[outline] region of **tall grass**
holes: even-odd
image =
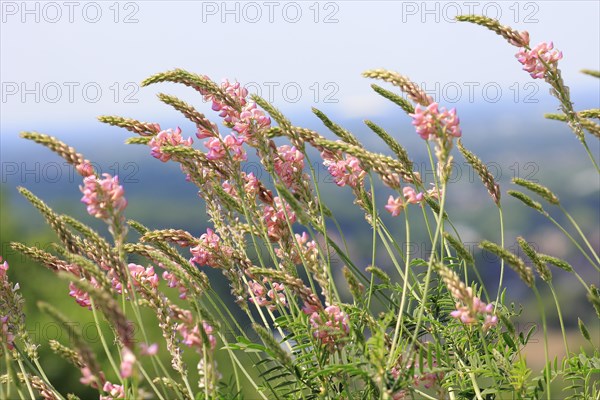
[[[582,315],[594,310],[600,318],[600,291],[567,262],[549,254],[538,253],[524,237],[518,237],[519,255],[506,249],[502,195],[507,193],[550,220],[595,270],[600,271],[599,252],[550,188],[516,177],[513,188],[504,193],[484,163],[458,139],[463,135],[456,109],[446,110],[407,77],[387,70],[365,71],[365,77],[392,83],[390,90],[373,84],[374,91],[399,106],[398,113],[406,113],[424,143],[434,180],[425,183],[402,144],[372,120],[365,123],[388,146],[393,157],[369,151],[356,137],[317,109],[312,111],[339,140],[332,140],[318,132],[293,125],[280,111],[236,82],[215,83],[207,77],[177,69],[155,75],[142,82],[146,85],[173,82],[189,86],[211,103],[227,132],[191,105],[169,94],[158,97],[196,125],[200,148],[180,130],[116,116],[103,116],[98,119],[136,134],[126,142],[149,147],[150,154],[162,162],[176,162],[205,203],[211,224],[199,238],[181,229],[150,230],[139,221],[126,220],[126,193],[117,176],[98,175],[89,160],[56,138],[34,132],[23,132],[22,137],[45,146],[74,166],[82,178],[82,200],[91,216],[105,221],[112,237],[106,238],[75,218],[59,214],[24,187],[18,190],[42,214],[59,238],[52,252],[14,242],[12,247],[53,271],[69,284],[69,295],[92,314],[104,354],[96,355],[79,331],[73,329],[67,342],[34,343],[27,333],[19,287],[9,281],[6,261],[0,267],[3,374],[0,378],[0,398],[76,399],[50,382],[36,349],[46,345],[81,372],[81,383],[97,390],[101,399],[133,398],[182,399],[290,398],[299,399],[486,399],[599,398],[600,353],[582,319],[578,320],[581,334],[594,351],[570,349],[558,292],[553,287],[552,270],[556,267],[571,273],[591,302]],[[448,205],[450,170],[459,154],[477,171],[490,196],[490,207],[498,216],[497,234],[479,243],[481,249],[501,259],[497,285],[487,287],[481,279],[476,259],[463,243]],[[547,42],[531,47],[528,32],[518,32],[486,17],[462,16],[457,19],[487,27],[518,48],[517,58],[532,78],[545,80],[563,112],[546,116],[569,124],[596,170],[599,166],[586,141],[600,137],[599,109],[575,111],[557,65],[563,55]],[[352,256],[335,213],[336,199],[325,198],[309,155],[309,148],[317,149],[336,186],[351,192],[371,231],[371,266],[360,265]],[[544,340],[545,368],[533,372],[523,355],[534,331],[518,332],[513,322],[519,314],[506,296],[505,276],[512,268],[536,296]],[[217,292],[205,270],[219,270],[229,283],[231,297],[251,324],[250,330]],[[558,312],[565,352],[563,360],[550,357],[547,314]],[[255,152],[270,180],[243,172],[249,151]],[[424,257],[412,253],[411,238],[424,229],[432,251]],[[39,307],[59,323],[68,326],[68,313],[43,302]],[[392,235],[385,212],[403,229],[402,235]],[[163,341],[154,344],[148,331],[158,325]],[[544,302],[539,291],[547,284],[555,303]],[[389,266],[375,265],[381,251],[391,260]],[[553,391],[553,382],[562,382],[563,392]],[[556,216],[564,216],[571,226],[562,226]],[[388,198],[375,190],[383,182]],[[227,360],[225,369],[216,360]],[[143,266],[132,261],[144,258]]]

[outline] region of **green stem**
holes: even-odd
[[[550,361],[548,343],[548,337],[546,317],[544,304],[539,292],[534,284],[532,288],[535,294],[537,301],[542,321],[544,340],[545,367],[547,386],[547,399],[551,400],[551,386],[550,365]]]
[[[591,252],[594,256],[596,260],[596,262],[600,264],[600,258],[593,248],[591,244],[589,242],[586,236],[584,235],[579,226],[572,216],[560,205],[558,206],[565,215],[573,225],[590,250]]]
[[[549,286],[554,299],[558,314],[559,321],[563,338],[566,354],[567,358],[570,354],[569,348],[568,346],[566,333],[562,316],[562,314],[559,301],[556,293],[551,281],[550,282],[549,280],[548,285]]]
[[[494,312],[495,314],[499,303],[499,300],[502,289],[505,266],[504,259],[501,258],[500,276],[499,281],[497,295],[494,307]],[[502,209],[500,205],[498,205],[499,216],[500,224],[501,247],[504,248],[505,242],[504,244],[505,239],[504,228],[504,222]]]
[[[29,380],[28,375],[25,370],[24,366],[20,357],[17,357],[17,362],[21,371],[22,375],[23,373],[23,378],[25,382],[32,400],[36,399],[33,389]]]
[[[545,216],[556,226],[564,233],[567,237],[590,263],[596,270],[600,272],[600,268],[589,256],[582,248],[572,236],[553,218],[548,214],[544,213]]]

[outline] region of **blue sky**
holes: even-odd
[[[600,7],[597,1],[410,2],[384,1],[212,2],[170,1],[76,2],[3,1],[0,62],[2,87],[1,135],[4,142],[22,129],[48,131],[56,135],[63,131],[100,129],[95,117],[101,114],[118,114],[151,121],[172,120],[176,115],[153,96],[160,91],[176,94],[197,104],[199,98],[190,89],[167,85],[141,89],[136,84],[151,74],[178,67],[205,74],[219,81],[225,77],[241,80],[291,115],[309,115],[311,105],[343,118],[366,117],[373,118],[389,113],[394,108],[374,94],[360,72],[370,68],[387,68],[403,73],[419,83],[424,83],[441,104],[465,107],[462,116],[480,109],[491,116],[502,106],[505,114],[517,108],[552,111],[556,108],[543,81],[533,81],[514,58],[515,48],[485,28],[451,21],[454,14],[472,11],[500,18],[503,23],[530,32],[533,44],[551,40],[565,53],[560,66],[579,106],[597,107],[597,82],[578,73],[581,68],[600,69],[599,30]]]

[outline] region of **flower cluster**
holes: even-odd
[[[230,249],[226,248],[221,249],[219,236],[211,229],[207,227],[207,232],[201,235],[199,244],[191,249],[192,257],[190,261],[200,266],[209,266],[215,268],[219,266],[219,258],[223,252],[225,256],[230,255]]]
[[[141,355],[150,356],[156,355],[158,352],[159,347],[157,343],[148,344],[146,343],[140,343],[140,353]]]
[[[214,137],[207,140],[204,144],[208,150],[207,157],[210,160],[220,160],[226,158],[228,150],[232,155],[234,160],[239,161],[246,160],[246,154],[243,146],[244,140],[231,134],[226,136],[223,139]]]
[[[219,116],[223,118],[226,125],[233,126],[240,120],[240,113],[234,106],[226,104],[227,103],[218,100],[213,94],[205,93],[203,98],[207,101],[212,101],[212,110],[219,112]],[[221,85],[222,89],[237,102],[240,107],[243,107],[247,105],[246,97],[248,96],[248,90],[236,81],[234,82],[224,79]]]
[[[253,173],[246,174],[245,172],[241,172],[241,177],[243,182],[243,186],[244,192],[251,200],[259,193],[260,185],[259,181]],[[238,197],[237,191],[234,183],[230,182],[229,180],[225,180],[222,185],[225,192],[234,197]]]
[[[387,204],[385,207],[386,210],[391,213],[394,217],[399,215],[406,205],[407,204],[421,204],[425,198],[425,194],[422,192],[418,192],[412,187],[407,186],[402,189],[404,198],[400,197],[389,196]],[[432,188],[427,191],[427,196],[434,198],[439,198],[439,193],[436,188]]]
[[[184,140],[181,134],[181,130],[179,127],[174,131],[170,129],[160,131],[159,133],[150,140],[149,145],[151,148],[151,155],[163,162],[170,161],[171,155],[162,152],[162,146],[191,146],[193,142],[192,137]]]
[[[69,296],[73,297],[76,301],[81,307],[86,307],[91,310],[91,302],[89,294],[79,288],[72,282],[69,282]]]
[[[122,350],[121,355],[120,374],[121,378],[130,378],[133,373],[133,368],[136,362],[136,358],[132,351],[126,347]]]
[[[181,283],[173,273],[166,271],[164,271],[162,275],[163,279],[167,282],[167,286],[171,288],[177,287],[179,291],[179,298],[181,299],[185,299],[187,298],[188,290],[185,284]]]
[[[0,322],[1,326],[0,331],[1,338],[3,343],[5,343],[8,349],[11,350],[14,348],[14,342],[15,336],[11,331],[9,325],[9,316],[8,315],[0,317]]]
[[[461,305],[460,303],[456,303],[457,310],[453,311],[450,315],[465,324],[470,324],[475,323],[478,319],[478,315],[484,316],[483,330],[484,332],[497,325],[498,319],[493,313],[494,308],[492,304],[487,304],[477,297],[468,296],[466,299],[457,297],[468,305]],[[468,287],[467,289],[472,295],[472,288]],[[458,296],[455,292],[454,297]],[[468,300],[472,298],[472,302]]]
[[[14,334],[10,328],[9,323],[9,314],[0,316],[0,343],[5,343],[8,349],[13,349],[14,347],[13,343],[15,338]],[[0,256],[0,284],[2,287],[2,291],[12,291],[11,285],[8,279],[7,272],[9,268],[7,261],[3,261],[2,256]],[[2,313],[6,312],[3,308]],[[10,310],[5,310],[8,311],[10,314]]]
[[[176,328],[183,338],[182,343],[191,348],[195,347],[200,354],[203,350],[204,346],[203,336],[198,325],[197,324],[193,324],[188,321],[187,323],[178,323]],[[202,324],[202,328],[208,339],[208,345],[212,351],[216,346],[216,339],[213,335],[214,328],[203,320]]]
[[[362,168],[360,162],[356,157],[348,155],[344,159],[341,154],[335,154],[329,151],[323,151],[321,154],[325,165],[332,176],[336,185],[341,187],[348,185],[353,188],[358,186],[366,175],[366,173]]]
[[[212,101],[212,109],[218,112],[223,121],[226,126],[230,127],[240,135],[240,140],[244,141],[252,136],[253,129],[264,129],[271,126],[271,119],[261,110],[257,108],[256,103],[247,101],[248,90],[238,82],[230,82],[226,78],[221,85],[226,94],[230,96],[236,104],[228,104],[207,91],[201,90],[205,101]],[[197,135],[200,139],[215,136],[213,132],[219,132],[215,129],[211,132],[205,128],[199,128]]]
[[[81,176],[86,177],[95,174],[95,173],[94,169],[89,160],[84,160],[84,161],[76,166],[76,170]]]
[[[529,46],[530,40],[530,36],[528,32],[526,31],[522,31],[520,32],[516,32],[517,34],[515,37],[509,40],[509,43],[517,47],[524,47]]]
[[[288,188],[293,188],[304,168],[304,156],[295,146],[283,145],[277,148],[277,156],[274,161],[274,170]]]
[[[91,369],[87,366],[85,366],[80,369],[82,376],[80,379],[80,383],[84,385],[89,386],[96,389],[99,387],[98,382],[100,382],[100,386],[102,386],[102,382],[105,382],[105,378],[103,372],[101,372],[99,377],[95,376]]]
[[[127,202],[124,196],[124,189],[119,183],[118,176],[113,177],[107,173],[103,173],[103,180],[93,175],[89,175],[84,178],[84,185],[79,187],[83,195],[81,201],[86,204],[88,213],[93,216],[100,219],[108,220],[113,212],[121,212],[126,208]]]
[[[142,266],[133,263],[129,263],[128,267],[135,286],[148,285],[152,288],[157,288],[158,286],[159,279],[152,266],[145,268]]]
[[[125,393],[123,385],[112,384],[111,382],[107,381],[102,388],[104,392],[108,393],[108,396],[101,395],[99,400],[103,400],[124,399],[125,397]]]
[[[273,241],[277,241],[289,234],[288,223],[292,224],[296,221],[296,217],[289,204],[279,197],[274,197],[273,206],[265,205],[263,215],[267,229],[268,237]]]
[[[234,124],[233,129],[245,138],[250,139],[253,127],[259,130],[265,129],[270,127],[271,121],[269,117],[261,110],[257,108],[257,106],[253,101],[243,107],[238,119]]]
[[[523,64],[523,70],[528,71],[533,79],[544,79],[548,71],[548,67],[555,67],[558,61],[563,57],[562,52],[555,49],[552,42],[549,43],[543,42],[530,49],[526,48],[521,48],[515,56],[521,64]]]
[[[443,107],[439,109],[438,103],[434,102],[424,108],[419,105],[415,106],[415,112],[409,115],[413,118],[412,124],[415,126],[417,132],[422,139],[427,140],[433,139],[438,137],[438,132],[442,132],[442,137],[461,137],[461,130],[459,124],[459,119],[456,114],[456,110],[452,109],[448,111]]]
[[[349,323],[349,318],[347,314],[342,311],[339,306],[331,305],[326,307],[322,313],[320,313],[312,307],[306,307],[302,310],[309,315],[309,322],[314,330],[313,335],[316,338],[332,352],[341,349],[345,344],[341,339],[347,336],[350,330]]]
[[[8,262],[5,259],[4,262],[2,256],[0,256],[0,280],[2,280],[2,282],[7,282],[7,272],[9,268]]]
[[[309,240],[309,236],[306,231],[301,234],[295,234],[295,236],[297,247],[293,244],[288,252],[287,252],[279,248],[275,250],[276,254],[283,259],[287,254],[293,263],[298,264],[302,264],[303,260],[308,263],[316,263],[318,256],[318,251],[316,242],[313,240]],[[300,252],[297,251],[299,247]]]
[[[271,283],[272,289],[268,290],[265,286],[268,282],[267,278],[263,279],[263,284],[252,280],[248,282],[248,291],[250,295],[249,301],[258,305],[259,306],[265,306],[272,311],[276,310],[276,304],[280,304],[283,306],[287,306],[287,302],[285,294],[283,293],[285,289],[283,284],[276,282]]]
[[[412,386],[416,388],[421,386],[426,389],[430,389],[443,378],[443,373],[426,372],[422,374],[415,373],[420,370],[419,361],[415,361],[413,367],[414,372],[413,377]],[[395,392],[392,396],[392,399],[397,400],[407,399],[410,398],[410,394],[408,390],[403,389]],[[399,379],[402,370],[400,366],[397,365],[392,368],[390,372],[392,376],[395,380]],[[433,357],[432,363],[429,367],[430,370],[438,366],[437,360]]]

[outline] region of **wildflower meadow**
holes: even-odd
[[[1,339],[0,399],[79,399],[81,394],[68,392],[49,377],[57,362],[67,362],[79,379],[78,386],[101,399],[478,399],[600,399],[599,282],[587,279],[579,264],[537,251],[525,237],[517,236],[519,252],[507,248],[503,199],[514,197],[527,212],[540,216],[572,245],[597,277],[600,272],[599,246],[561,203],[561,187],[547,187],[541,182],[515,177],[507,188],[499,185],[483,160],[468,149],[469,137],[477,133],[461,129],[460,111],[439,102],[406,76],[390,70],[374,69],[362,73],[377,95],[396,105],[407,134],[420,136],[434,179],[427,180],[416,169],[402,138],[388,133],[377,121],[365,120],[374,138],[388,146],[388,154],[370,151],[355,135],[318,110],[312,110],[323,126],[322,132],[297,126],[271,104],[232,79],[217,83],[212,78],[177,68],[148,77],[141,86],[177,83],[197,92],[199,109],[170,94],[159,94],[159,100],[178,111],[197,127],[194,132],[120,116],[99,116],[99,121],[131,132],[125,143],[145,147],[155,163],[178,163],[182,176],[204,202],[209,222],[198,236],[177,227],[150,230],[142,221],[130,219],[127,186],[117,175],[97,172],[91,160],[57,138],[38,132],[21,132],[21,137],[46,147],[74,167],[80,180],[81,202],[90,217],[106,224],[108,235],[71,216],[60,213],[25,187],[17,188],[56,233],[53,246],[41,248],[13,241],[9,247],[57,275],[51,284],[69,297],[71,308],[90,316],[99,343],[92,345],[72,321],[71,309],[39,301],[37,307],[70,334],[58,340],[36,342],[29,334],[21,289],[30,283],[10,279],[16,264],[0,260],[0,303]],[[477,35],[488,29],[490,46],[514,46],[515,66],[548,89],[559,110],[544,116],[569,126],[574,135],[571,151],[589,159],[598,179],[599,109],[576,110],[561,74],[562,50],[486,17],[467,14],[456,19],[470,24]],[[462,239],[448,199],[456,195],[449,177],[454,164],[465,161],[475,170],[488,194],[487,205],[495,220],[494,234],[479,241],[477,250],[501,260],[492,285],[481,278],[481,266]],[[349,192],[371,239],[368,265],[357,261],[345,240],[344,223],[336,218],[337,199],[324,190],[315,175],[314,161],[323,165],[337,191]],[[506,292],[506,278],[517,275],[533,296],[542,324],[525,332],[514,325],[522,309]],[[577,310],[578,329],[566,330],[563,293],[553,287],[553,273],[561,271],[589,301]],[[564,357],[557,357],[548,337],[547,318],[558,315]],[[543,368],[530,366],[526,353],[534,334],[543,346]],[[423,236],[431,249],[428,255],[416,254],[410,244],[415,236]],[[244,169],[250,155],[257,158],[265,172],[262,176]],[[228,293],[216,291],[215,279],[227,280]],[[599,71],[583,70],[594,85],[600,77]],[[571,346],[571,335],[578,335],[583,346]],[[385,266],[376,261],[382,252],[390,262]],[[50,348],[54,355],[40,357],[43,348]]]

